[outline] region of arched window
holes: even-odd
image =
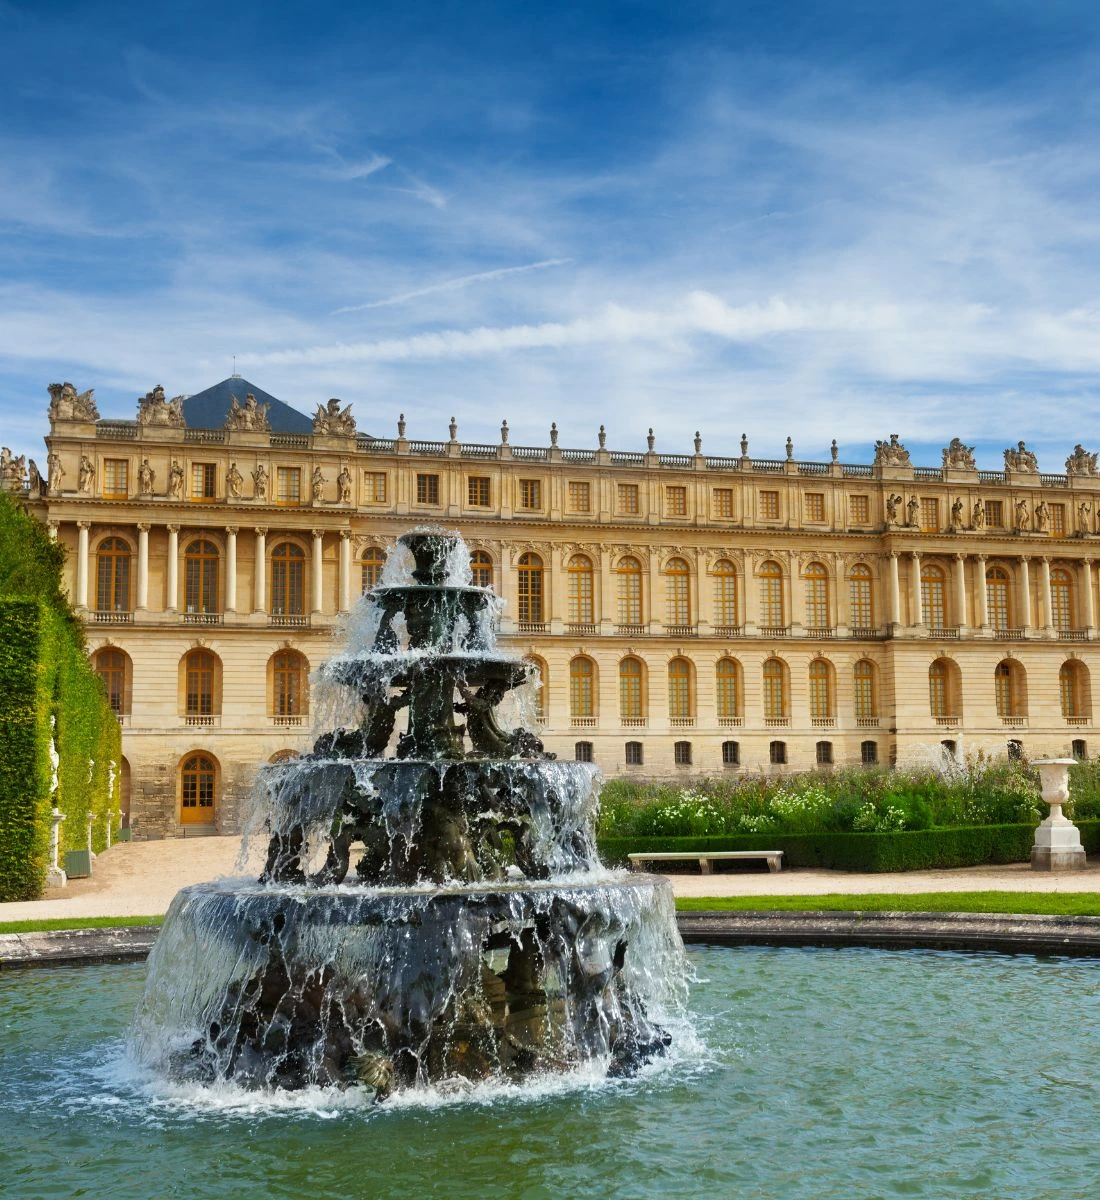
[[[308,711],[306,682],[308,677],[308,666],[303,655],[294,650],[286,649],[276,653],[272,660],[272,714],[278,722],[280,718],[297,721]]]
[[[859,564],[852,567],[848,577],[849,587],[849,627],[856,629],[872,629],[874,625],[874,613],[872,597],[872,571],[865,565]]]
[[[275,546],[271,554],[271,612],[276,615],[303,615],[305,611],[305,554],[301,547],[291,542],[282,542]]]
[[[361,559],[361,590],[365,592],[380,585],[386,558],[385,551],[378,547],[368,547],[363,552]]]
[[[625,556],[619,560],[616,568],[617,578],[617,623],[621,626],[639,626],[643,623],[642,608],[642,570],[640,561],[634,556]]]
[[[620,714],[623,723],[640,724],[645,720],[645,709],[644,671],[642,662],[637,657],[626,657],[619,662]]]
[[[760,584],[760,625],[767,628],[776,628],[785,626],[785,618],[783,598],[783,580],[781,568],[775,561],[769,560],[761,565],[759,572]]]
[[[1003,631],[1011,627],[1011,614],[1009,592],[1009,575],[1005,569],[997,565],[988,569],[986,573],[987,601],[988,619],[994,630]]]
[[[528,552],[521,556],[518,563],[518,614],[517,618],[521,625],[540,624],[544,623],[543,586],[544,575],[542,559],[538,554]]]
[[[185,664],[185,716],[190,719],[197,719],[201,724],[203,718],[210,718],[218,711],[216,681],[218,661],[215,655],[205,650],[193,650],[186,655]]]
[[[1089,672],[1080,661],[1071,659],[1064,662],[1059,669],[1059,691],[1062,717],[1070,723],[1084,723],[1091,712]]]
[[[719,628],[733,628],[739,625],[738,611],[737,582],[736,572],[733,563],[727,559],[720,559],[713,568],[714,584],[714,625]]]
[[[197,753],[185,758],[181,770],[181,824],[214,824],[216,815],[216,797],[217,773],[215,761],[207,754]]]
[[[815,720],[831,719],[834,715],[833,704],[832,670],[829,663],[822,659],[815,659],[809,665],[809,694],[811,718]]]
[[[769,658],[763,665],[763,696],[765,720],[775,721],[784,719],[788,714],[788,703],[785,666],[781,659]]]
[[[577,656],[570,661],[570,711],[573,721],[595,721],[595,665],[592,659],[584,656]]]
[[[594,621],[593,608],[593,569],[591,560],[585,555],[579,554],[571,556],[567,566],[568,588],[568,622],[577,625],[592,625]]]
[[[809,628],[822,629],[830,626],[829,611],[828,574],[826,568],[820,563],[810,563],[805,572],[805,623]]]
[[[946,659],[937,659],[930,665],[928,674],[929,686],[930,712],[935,719],[957,720],[959,716],[958,707],[957,668]]]
[[[1056,630],[1067,631],[1073,628],[1072,582],[1069,572],[1062,568],[1054,568],[1050,574],[1051,610],[1051,623]]]
[[[185,550],[184,561],[185,612],[193,614],[215,613],[219,611],[218,598],[218,567],[219,555],[217,546],[208,540],[202,539],[190,542]]]
[[[683,558],[675,557],[668,560],[665,567],[666,591],[666,625],[674,627],[683,627],[691,624],[690,609],[690,579],[688,563]]]
[[[130,713],[129,682],[129,658],[124,652],[116,648],[104,648],[97,652],[94,659],[94,668],[104,683],[110,708],[119,716]]]
[[[929,564],[922,567],[920,585],[921,607],[920,619],[922,624],[935,629],[942,629],[946,627],[945,588],[945,578],[943,570],[938,566]]]
[[[740,670],[738,662],[731,658],[725,657],[718,660],[716,667],[716,699],[717,715],[720,723],[727,724],[740,721],[741,714],[740,695]]]
[[[488,588],[493,587],[493,561],[489,553],[483,550],[476,550],[471,553],[471,581],[474,586]]]
[[[99,544],[96,559],[96,611],[105,613],[131,612],[129,587],[130,583],[131,549],[126,541],[118,537],[109,537]]]
[[[855,664],[853,674],[855,710],[857,721],[875,721],[878,715],[874,665],[869,660],[861,660]]]
[[[692,685],[692,671],[690,662],[685,658],[680,657],[672,659],[668,665],[669,711],[670,718],[673,722],[694,720],[694,701]]]

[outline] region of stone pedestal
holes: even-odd
[[[1045,759],[1032,762],[1040,771],[1043,799],[1050,807],[1050,815],[1037,827],[1031,857],[1032,870],[1067,871],[1083,869],[1087,863],[1078,828],[1062,813],[1062,806],[1069,799],[1069,770],[1075,759]]]
[[[65,870],[59,865],[59,827],[65,816],[55,806],[51,813],[50,852],[50,865],[47,869],[46,878],[47,887],[64,887],[67,883],[67,876]]]

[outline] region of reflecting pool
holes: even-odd
[[[900,1196],[1092,1199],[1100,1172],[1100,962],[886,950],[692,949],[694,1036],[678,1039],[683,1053],[632,1080],[554,1079],[533,1088],[452,1095],[436,1093],[365,1107],[350,1093],[281,1094],[269,1100],[254,1093],[175,1087],[142,1076],[124,1060],[124,1037],[144,982],[144,964],[0,973],[0,1195],[13,1200],[88,1197],[247,1200],[253,1198],[406,1197],[625,1198],[722,1196],[792,1200]]]

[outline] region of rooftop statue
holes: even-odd
[[[14,491],[22,490],[26,471],[26,461],[25,456],[14,457],[7,446],[0,448],[0,483],[5,490]]]
[[[1038,473],[1038,464],[1036,455],[1026,448],[1025,442],[1021,440],[1017,443],[1017,448],[1006,448],[1004,452],[1005,466],[1006,470],[1013,470],[1020,473]]]
[[[1076,444],[1072,453],[1066,460],[1065,465],[1067,475],[1094,476],[1098,474],[1097,462],[1099,453],[1088,453],[1080,443]]]
[[[99,414],[94,399],[94,388],[79,394],[71,382],[49,384],[48,388],[51,398],[48,414],[51,421],[62,421],[66,420],[91,422],[99,419]]]
[[[944,468],[954,469],[975,470],[976,466],[974,454],[975,447],[965,445],[956,437],[951,439],[950,445],[942,450]]]
[[[254,394],[248,393],[242,406],[235,395],[231,396],[231,406],[225,422],[225,428],[246,431],[266,432],[270,430],[268,415],[269,403],[259,403]]]
[[[184,427],[183,404],[183,397],[179,396],[167,401],[163,386],[158,384],[146,395],[138,399],[138,409],[137,420],[140,425],[180,427]]]
[[[910,454],[900,442],[898,434],[889,434],[889,442],[875,441],[875,464],[881,466],[911,466]]]
[[[351,413],[351,403],[341,409],[340,399],[332,398],[324,405],[319,405],[313,420],[313,434],[336,436],[352,437],[356,435],[356,423]]]

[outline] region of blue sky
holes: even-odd
[[[452,412],[466,440],[492,440],[507,417],[516,443],[543,444],[555,419],[565,446],[592,446],[601,421],[614,448],[639,449],[651,424],[661,451],[686,452],[698,427],[708,453],[734,453],[743,430],[756,456],[778,457],[789,433],[798,457],[822,458],[834,436],[846,461],[866,461],[874,440],[898,431],[919,462],[934,463],[952,435],[978,445],[981,466],[1000,466],[1002,448],[1024,438],[1055,471],[1077,440],[1099,449],[1100,339],[1100,11],[1095,4],[1039,3],[490,3],[128,4],[0,3],[0,440],[40,459],[49,381],[95,388],[103,416],[132,417],[137,395],[162,382],[170,395],[198,391],[237,370],[304,411],[332,395],[352,401],[361,429],[386,435],[405,411],[411,437],[443,438]]]

